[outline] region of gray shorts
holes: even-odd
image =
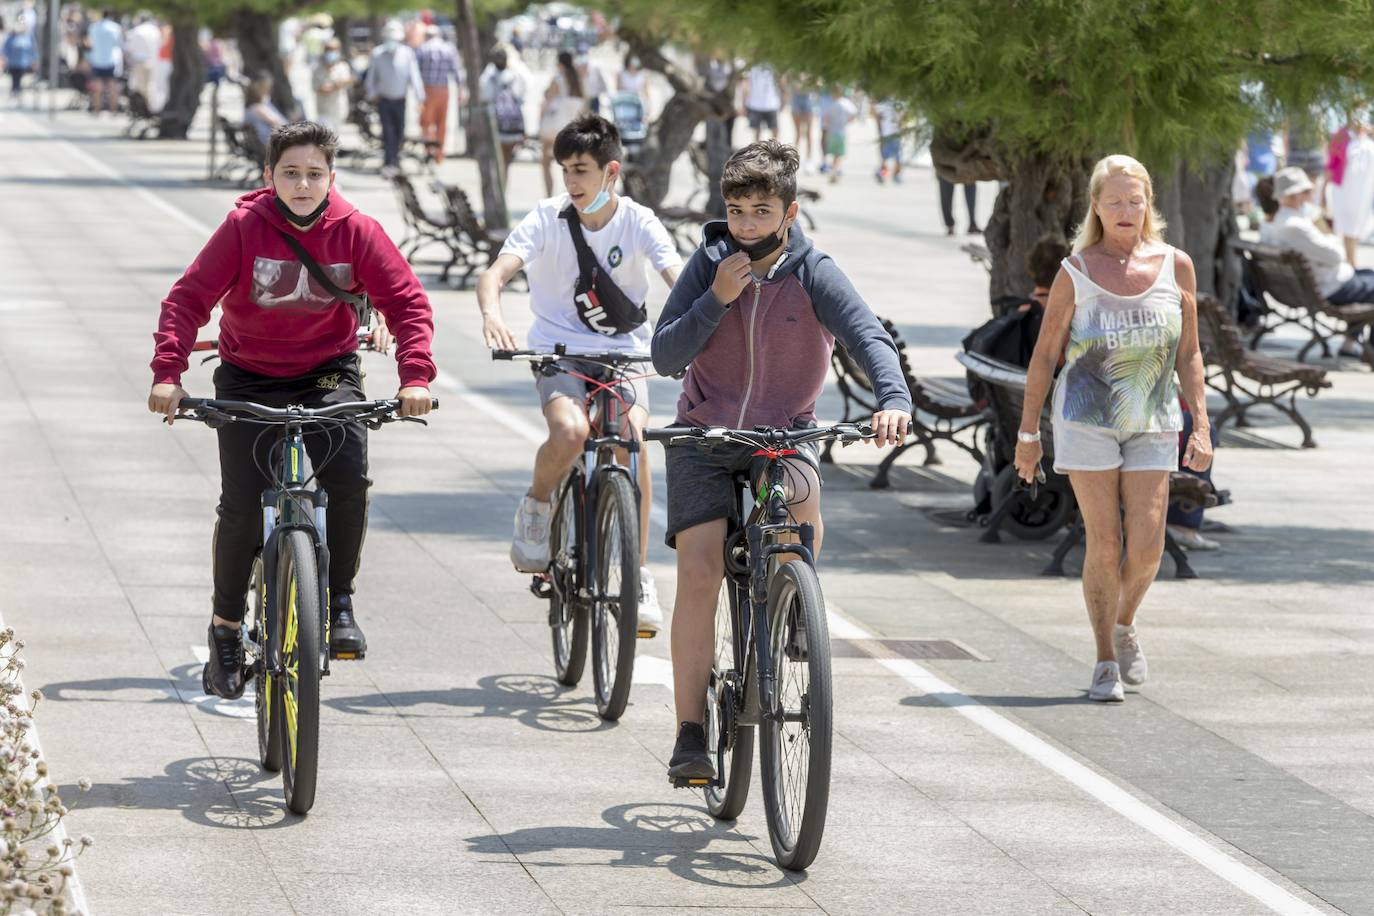
[[[1111,428],[1073,422],[1057,417],[1053,423],[1054,471],[1062,474],[1072,471],[1097,471],[1119,469],[1124,472],[1135,471],[1177,471],[1179,463],[1179,435],[1178,431],[1160,432],[1123,433]]]
[[[551,376],[542,374],[535,368],[535,385],[539,395],[541,410],[557,397],[569,397],[584,403],[592,386],[584,380],[562,371]],[[637,406],[648,412],[649,402],[647,379],[637,379],[632,376],[640,373],[632,371],[629,379],[615,386],[628,407]],[[609,377],[610,372],[603,366],[566,359],[558,363],[590,378],[604,379]]]
[[[707,522],[727,518],[736,510],[739,494],[734,482],[736,472],[747,471],[756,478],[761,472],[767,459],[753,455],[753,448],[732,443],[724,443],[705,447],[695,444],[665,445],[666,499],[667,523],[665,541],[668,547],[675,548],[675,538],[678,533]],[[816,471],[816,481],[820,482],[819,447],[815,442],[799,446],[797,457]]]

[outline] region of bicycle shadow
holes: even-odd
[[[805,881],[804,873],[789,874],[780,869],[771,857],[755,852],[751,842],[758,837],[743,834],[727,823],[719,822],[701,809],[678,804],[630,803],[607,808],[601,815],[607,826],[555,826],[530,828],[465,838],[471,852],[517,857],[523,865],[549,867],[585,867],[585,863],[536,860],[537,854],[573,850],[619,851],[620,859],[606,863],[615,868],[666,868],[676,876],[698,883],[722,887],[767,889]],[[740,851],[708,852],[708,846],[723,840],[742,844]]]
[[[600,719],[589,696],[571,696],[575,689],[559,684],[554,677],[531,674],[500,674],[481,677],[475,687],[457,687],[444,689],[370,693],[351,697],[322,699],[323,705],[347,714],[377,716],[390,715],[405,718],[455,718],[454,710],[473,710],[457,718],[493,718],[512,719],[531,728],[559,732],[593,732],[614,728],[616,723]],[[424,707],[441,707],[435,711]]]
[[[193,662],[172,668],[166,677],[116,677],[51,683],[40,688],[45,701],[95,703],[172,703],[190,705],[215,715],[237,719],[255,718],[253,685],[248,685],[243,696],[236,700],[228,700],[204,693],[201,678],[203,663]]]
[[[87,792],[71,794],[80,810],[105,808],[116,810],[166,810],[180,812],[187,820],[202,826],[224,829],[277,829],[302,819],[285,808],[278,775],[263,770],[256,759],[237,758],[192,757],[168,763],[161,775],[128,777],[119,782],[95,783]]]
[[[1068,696],[989,695],[937,693],[908,696],[900,700],[900,705],[919,708],[953,708],[963,706],[982,706],[1004,708],[1041,708],[1068,705],[1101,705],[1089,699],[1087,691],[1083,690],[1078,695]]]

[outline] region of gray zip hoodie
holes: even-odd
[[[680,424],[737,428],[805,426],[815,422],[815,404],[823,388],[836,338],[855,356],[873,382],[879,406],[911,413],[913,404],[894,343],[877,318],[830,257],[814,247],[796,224],[790,229],[786,250],[762,280],[754,280],[732,303],[720,303],[710,289],[719,263],[733,252],[725,220],[706,224],[701,247],[692,256],[670,294],[652,337],[652,358],[656,371],[670,376],[687,369],[675,419]]]

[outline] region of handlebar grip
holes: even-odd
[[[666,442],[685,434],[689,434],[692,430],[688,427],[678,427],[674,428],[643,429],[643,441],[655,441]]]
[[[491,351],[492,361],[498,361],[502,360],[509,361],[514,358],[515,351],[495,350]]]

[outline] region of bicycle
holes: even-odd
[[[556,678],[566,686],[577,686],[584,669],[590,628],[595,700],[600,718],[614,722],[624,713],[630,691],[637,638],[653,638],[654,630],[639,631],[639,441],[619,434],[630,406],[616,389],[631,380],[630,367],[649,362],[649,357],[625,352],[569,353],[561,344],[551,353],[524,350],[492,352],[493,359],[530,362],[536,371],[549,377],[564,372],[592,385],[585,401],[591,430],[585,442],[583,456],[556,490],[550,535],[550,568],[532,577],[531,593],[550,602],[549,614]],[[618,462],[617,449],[627,453],[628,467]],[[569,363],[587,364],[589,373],[578,372]]]
[[[329,627],[329,554],[326,536],[327,493],[310,485],[315,473],[306,474],[305,427],[333,428],[360,421],[375,430],[387,423],[401,421],[426,422],[419,418],[394,416],[399,399],[341,403],[313,409],[296,406],[276,408],[250,402],[185,397],[179,404],[177,418],[202,422],[212,429],[228,423],[246,422],[281,428],[280,448],[274,449],[270,477],[274,484],[262,493],[263,539],[254,562],[250,589],[253,599],[239,628],[244,652],[244,681],[253,680],[260,765],[269,772],[282,771],[286,807],[298,814],[308,813],[315,800],[319,751],[319,680],[330,674]],[[209,695],[208,667],[202,671],[202,687]],[[362,658],[361,654],[338,653],[334,658]]]
[[[803,444],[837,440],[844,446],[873,436],[871,427],[846,423],[803,429],[758,428],[754,430],[682,427],[645,430],[644,440],[702,447],[730,443],[754,449],[753,458],[762,459],[761,473],[742,470],[733,475],[740,498],[726,523],[725,574],[715,620],[715,655],[707,690],[705,727],[708,750],[715,747],[716,777],[672,780],[675,787],[702,788],[710,814],[721,820],[734,820],[743,810],[749,789],[756,724],[760,730],[759,759],[767,825],[776,860],[784,868],[801,871],[814,861],[824,832],[831,770],[832,724],[831,656],[825,605],[814,565],[814,529],[810,523],[796,524],[789,514],[785,479],[786,461]],[[781,563],[777,557],[787,554],[801,558]]]

